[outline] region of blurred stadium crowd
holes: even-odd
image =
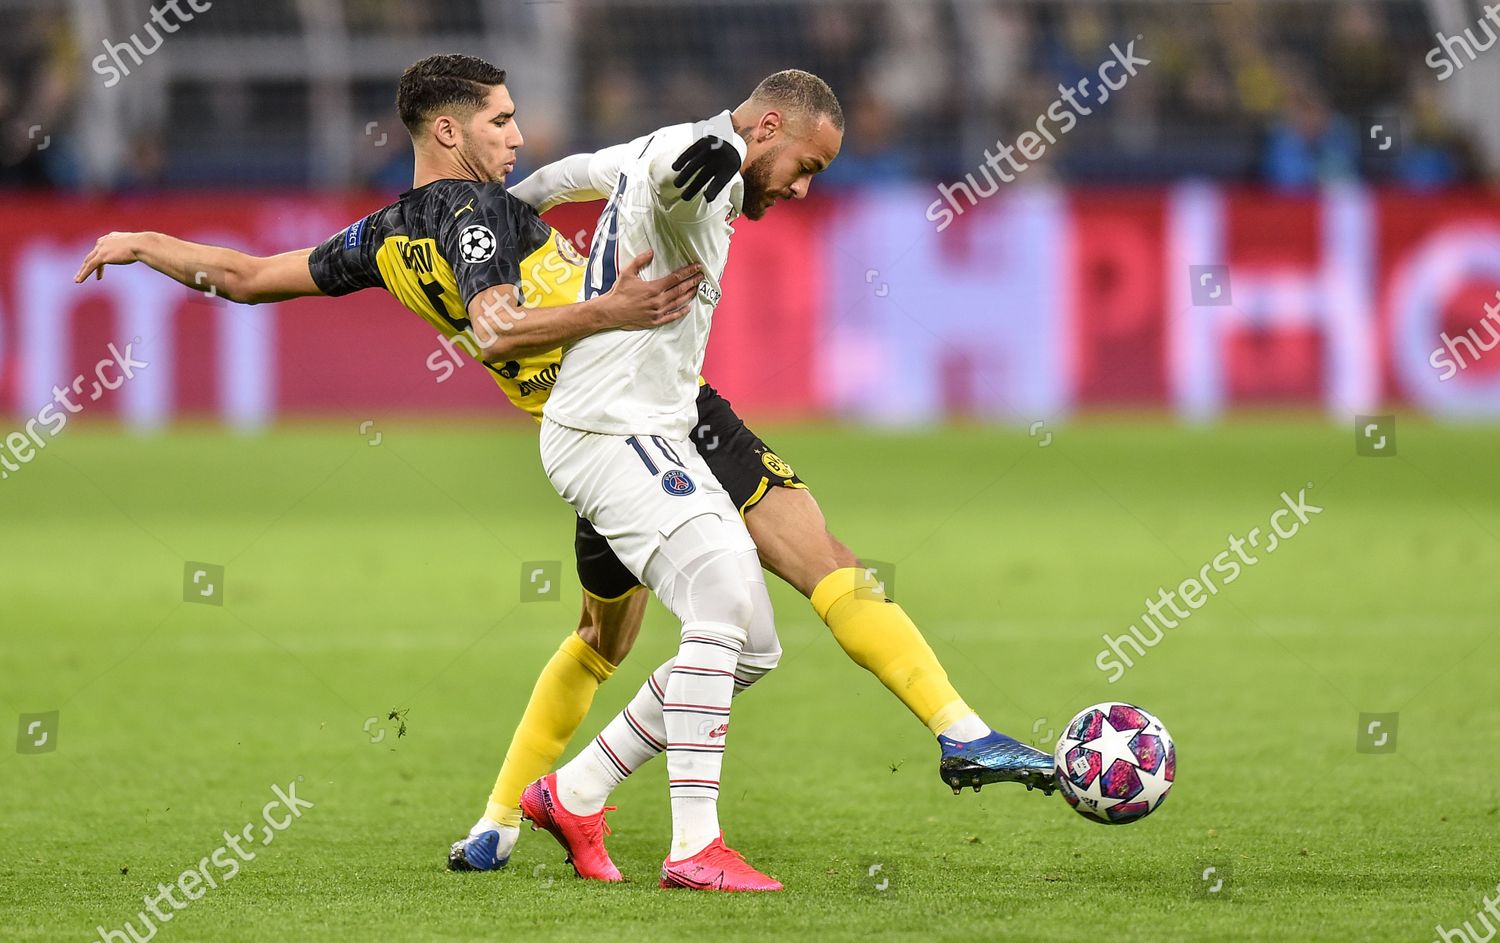
[[[218,1],[175,34],[115,90],[90,66],[107,41],[125,43],[150,19],[147,0],[0,0],[8,25],[0,36],[0,184],[11,187],[147,190],[178,185],[403,186],[409,170],[406,148],[358,148],[374,128],[400,135],[391,104],[395,76],[410,59],[456,44],[512,70],[531,167],[566,153],[626,140],[673,117],[703,116],[733,104],[766,71],[795,64],[819,71],[841,95],[851,124],[847,146],[823,182],[836,186],[955,178],[982,161],[982,150],[1033,126],[1061,84],[1095,72],[1112,44],[1137,39],[1136,52],[1152,61],[1119,97],[1065,138],[1032,175],[1078,182],[1139,183],[1199,176],[1298,189],[1355,177],[1423,189],[1473,182],[1495,165],[1444,101],[1423,55],[1435,44],[1430,0],[1245,0],[1102,3],[1095,0],[827,0],[823,2],[632,0],[317,0]],[[1360,132],[1369,116],[1395,116],[1405,132],[1398,158],[1373,161]],[[344,160],[317,143],[331,120],[352,143]],[[90,146],[88,130],[119,129],[113,148]]]

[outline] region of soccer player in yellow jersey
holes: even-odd
[[[416,158],[413,189],[317,246],[261,258],[226,248],[192,243],[156,232],[112,233],[99,239],[74,279],[81,283],[91,275],[102,278],[107,265],[141,262],[193,289],[249,304],[320,295],[337,296],[368,288],[383,288],[448,336],[464,334],[469,351],[481,360],[508,392],[516,388],[513,363],[538,355],[554,356],[559,347],[606,329],[649,329],[683,317],[702,277],[691,265],[649,283],[635,276],[651,257],[645,252],[624,268],[629,274],[609,294],[578,304],[577,283],[568,284],[577,260],[558,257],[572,249],[526,204],[507,193],[503,184],[524,141],[514,120],[515,106],[504,83],[505,74],[479,58],[441,55],[414,64],[402,77],[397,105],[414,141]],[[526,318],[528,306],[549,305],[547,317]]]
[[[646,329],[681,318],[702,277],[689,267],[650,283],[635,277],[648,257],[634,259],[608,294],[580,304],[583,263],[570,244],[501,186],[522,143],[503,71],[470,56],[442,55],[421,60],[403,73],[397,105],[415,144],[414,189],[318,246],[264,258],[148,232],[104,235],[85,259],[75,281],[103,276],[105,266],[141,262],[193,289],[249,304],[382,287],[483,363],[516,406],[539,418],[565,345],[600,330]],[[922,635],[900,606],[886,598],[852,552],[832,535],[815,500],[791,467],[745,426],[726,400],[704,382],[698,399],[699,417],[712,434],[698,438],[698,450],[743,514],[764,566],[804,594],[850,658],[873,674],[940,739],[940,776],[952,788],[1013,780],[1051,791],[1051,758],[990,730],[960,697]],[[521,791],[553,767],[589,710],[596,691],[628,653],[640,629],[646,601],[642,588],[587,521],[579,520],[575,548],[584,597],[578,629],[566,638],[536,683],[482,818],[450,851],[450,868],[488,870],[505,865],[519,833]],[[603,781],[621,778],[658,750],[660,736],[645,727],[617,740],[632,762],[614,765],[610,731],[641,713],[628,709],[573,762],[594,762]],[[790,196],[806,189],[768,164],[743,170],[764,193]],[[635,699],[658,697],[650,678]]]

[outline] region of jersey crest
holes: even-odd
[[[670,469],[663,474],[661,481],[663,489],[667,494],[675,496],[686,496],[695,492],[696,486],[690,477],[683,471],[676,469]]]

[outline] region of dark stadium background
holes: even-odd
[[[386,298],[274,306],[246,316],[133,271],[81,290],[57,278],[102,230],[154,228],[267,253],[317,242],[410,185],[410,151],[392,106],[394,79],[404,64],[436,49],[481,53],[508,69],[526,139],[517,178],[546,161],[736,104],[761,75],[792,63],[816,68],[841,94],[850,122],[846,148],[804,204],[742,228],[708,370],[750,415],[916,424],[957,416],[1029,422],[1124,406],[1204,421],[1241,408],[1294,407],[1341,419],[1403,407],[1438,416],[1492,416],[1500,407],[1495,363],[1480,362],[1448,379],[1428,360],[1443,341],[1481,323],[1500,278],[1500,223],[1489,183],[1500,164],[1500,120],[1483,91],[1500,81],[1498,60],[1484,55],[1482,9],[1457,1],[1111,3],[652,2],[217,2],[170,32],[151,33],[146,2],[7,3],[0,88],[0,171],[8,223],[0,237],[0,409],[30,416],[56,379],[92,362],[111,339],[140,335],[162,365],[98,410],[146,427],[204,415],[247,429],[294,417],[508,410],[476,370],[439,385],[426,365],[436,339]],[[1077,119],[1009,184],[978,177],[987,151],[1040,124],[1058,93],[1112,58],[1111,43],[1150,60],[1114,97]],[[557,228],[586,243],[597,206],[555,212]],[[1197,298],[1193,279],[1223,266],[1223,294]],[[946,192],[961,213],[941,227],[933,222]],[[995,194],[981,201],[954,190],[968,180]]]

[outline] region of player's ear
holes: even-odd
[[[782,129],[782,117],[779,112],[773,110],[764,113],[757,127],[757,140],[764,142],[772,140]]]
[[[431,134],[435,141],[446,146],[453,146],[457,144],[459,129],[457,123],[452,117],[445,115],[440,115],[433,119]]]

